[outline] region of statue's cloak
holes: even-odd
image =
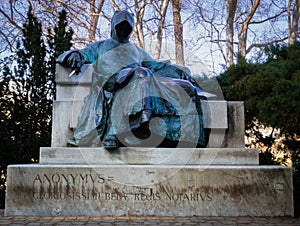
[[[196,94],[200,89],[190,75],[190,71],[185,67],[172,64],[167,61],[162,62],[156,61],[145,51],[129,41],[134,23],[133,16],[126,11],[115,12],[111,22],[111,38],[106,40],[92,43],[82,50],[77,50],[83,58],[84,62],[91,63],[94,67],[91,91],[85,99],[84,106],[78,120],[78,124],[74,136],[70,141],[71,144],[79,146],[98,146],[100,141],[109,135],[130,135],[134,132],[138,132],[141,127],[154,118],[160,118],[160,120],[154,120],[150,125],[151,133],[175,142],[186,142],[204,146],[205,142],[200,103],[200,97]],[[139,139],[124,138],[128,141],[127,145],[139,145]],[[127,30],[120,33],[119,29]]]

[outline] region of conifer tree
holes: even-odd
[[[300,113],[300,104],[299,100],[300,96],[300,43],[296,41],[294,45],[281,45],[275,44],[265,48],[266,60],[258,64],[248,62],[244,59],[240,60],[237,65],[233,65],[218,78],[226,100],[237,100],[245,102],[247,135],[255,136],[255,144],[261,143],[267,150],[259,156],[262,164],[273,164],[275,163],[273,154],[269,151],[280,141],[283,145],[276,146],[276,149],[283,150],[286,154],[290,154],[294,169],[300,171],[300,123],[299,119]],[[269,134],[262,132],[262,128],[268,128]],[[284,155],[282,161],[286,161],[287,155]],[[275,129],[279,131],[275,137]]]
[[[53,99],[55,95],[55,60],[58,55],[71,47],[72,30],[67,31],[66,14],[65,10],[60,13],[58,25],[54,27],[54,32],[53,36],[50,29],[46,40],[43,34],[41,24],[29,8],[26,21],[23,27],[23,35],[17,44],[17,51],[16,55],[0,61],[0,142],[2,147],[0,154],[0,208],[4,208],[4,199],[6,175],[6,169],[9,164],[35,162],[38,160],[39,148],[43,146],[50,146],[51,140],[51,127],[52,105]],[[12,70],[11,63],[13,57],[15,60],[14,67]]]
[[[52,85],[52,89],[54,92],[52,94],[53,98],[55,98],[55,80],[56,60],[59,55],[64,52],[70,49],[72,46],[71,40],[74,32],[70,27],[68,30],[67,13],[64,9],[59,13],[58,24],[54,27],[54,34],[52,34],[53,32],[51,29],[48,29],[48,47],[49,45],[48,52],[50,57],[49,62],[49,70],[51,78],[52,82],[53,81]]]

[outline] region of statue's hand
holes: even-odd
[[[83,63],[82,62],[82,57],[80,53],[78,52],[72,52],[68,57],[67,62],[66,62],[68,67],[73,68],[71,69],[76,69],[81,67]]]
[[[79,74],[81,66],[85,63],[82,56],[81,55],[78,51],[70,50],[62,54],[58,57],[57,62],[66,67],[68,67],[72,69],[72,73],[68,76],[70,77],[74,74]]]
[[[80,73],[80,69],[81,67],[84,63],[82,59],[82,57],[80,53],[78,52],[74,52],[70,54],[67,60],[67,64],[71,69],[72,67],[72,71],[69,76],[70,77],[74,75],[74,74],[78,75]]]

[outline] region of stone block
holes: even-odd
[[[203,114],[203,120],[204,128],[225,129],[223,128],[227,129],[228,127],[227,107],[227,101],[221,101],[211,100],[209,101],[201,101],[201,106]]]
[[[227,103],[228,123],[228,128],[225,133],[225,139],[224,139],[221,147],[230,147],[234,148],[241,147],[245,147],[245,137],[244,139],[245,133],[245,126],[244,107],[244,103],[240,101],[228,101]]]
[[[57,85],[56,88],[56,101],[76,101],[83,102],[85,97],[90,93],[90,86],[72,86],[66,85],[60,86],[62,85]]]
[[[223,148],[241,148],[245,147],[245,139],[244,135],[245,131],[244,110],[244,103],[237,101],[228,101],[226,105],[227,111],[226,110],[228,126],[226,128],[214,127],[210,127],[209,139],[207,147],[210,148],[220,147]],[[215,120],[219,117],[223,117],[222,114],[217,115],[215,112]]]
[[[70,126],[70,122],[72,121],[72,117],[77,117],[79,113],[75,111],[78,108],[73,108],[74,106],[74,102],[72,101],[55,101],[53,102],[52,123],[52,127],[51,146],[53,147],[57,147],[61,146],[62,147],[67,145],[67,141],[73,136],[73,131]],[[74,116],[74,112],[77,115],[75,116]]]
[[[137,165],[59,165],[12,165],[8,167],[8,175],[5,216],[13,215],[64,216],[78,216],[82,215],[89,216],[157,216],[293,216],[293,196],[292,173],[291,168],[279,166],[247,166],[169,165],[161,166],[155,165],[151,166]]]
[[[79,75],[74,75],[70,77],[69,76],[72,71],[70,68],[66,68],[61,66],[58,64],[56,66],[56,76],[55,80],[58,85],[69,85],[76,86],[80,85],[85,86],[91,86],[93,71],[93,65],[89,64],[86,64],[81,67],[81,73],[77,74]]]
[[[43,147],[40,151],[40,164],[69,164],[92,165],[124,165],[128,164],[145,165],[258,165],[259,161],[257,149],[235,148],[140,148],[124,147],[120,148],[116,151],[108,151],[103,148],[92,148],[50,147]]]

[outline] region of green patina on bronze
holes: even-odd
[[[201,98],[197,93],[202,90],[192,78],[188,68],[174,64],[169,61],[156,61],[145,51],[129,41],[133,28],[134,22],[133,15],[126,11],[117,11],[112,18],[111,27],[111,39],[91,43],[85,49],[69,51],[60,56],[57,61],[65,66],[73,68],[76,72],[80,71],[80,67],[85,63],[93,64],[94,68],[91,92],[85,99],[85,105],[79,117],[77,128],[70,143],[77,146],[90,146],[89,142],[93,140],[90,136],[90,132],[96,127],[99,137],[107,148],[115,149],[121,145],[132,146],[175,146],[179,143],[190,144],[190,146],[205,146],[205,141],[200,100]],[[148,139],[150,136],[155,140],[163,138],[162,142],[158,144]],[[151,125],[151,120],[157,117],[162,120],[153,120]]]

